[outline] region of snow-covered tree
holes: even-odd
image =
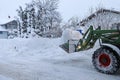
[[[54,28],[55,30],[55,26],[57,30],[57,27],[60,28],[61,19],[62,20],[60,15],[58,11],[57,10],[58,0],[37,0],[35,3],[35,4],[37,8],[37,21],[36,19],[37,23],[36,22],[37,26],[37,32],[40,33],[38,34],[42,36],[42,34],[46,34],[45,33],[50,31],[52,31],[50,30]]]
[[[78,17],[73,17],[69,19],[68,22],[63,25],[64,30],[66,28],[70,28],[74,30],[75,30],[79,28],[79,24],[80,20]]]
[[[19,20],[20,25],[19,23],[19,29],[20,37],[22,37],[22,36],[26,31],[27,22],[26,24],[27,14],[26,13],[20,5],[19,9],[17,9],[18,15],[20,17]]]
[[[56,30],[54,29],[58,30],[60,27],[61,19],[62,21],[60,13],[57,11],[58,5],[58,0],[36,0],[34,1],[33,1],[30,3],[26,5],[25,9],[21,9],[23,8],[21,6],[19,10],[18,11],[18,12],[21,22],[20,21],[21,25],[21,34],[23,34],[25,32],[28,36],[31,35],[33,34],[31,33],[35,33],[39,35],[40,36],[41,36],[47,32],[52,31],[52,32]]]
[[[26,4],[26,8],[28,12],[27,11],[28,21],[27,33],[29,37],[32,36],[34,36],[35,32],[34,34],[36,24],[36,20],[34,19],[36,19],[35,14],[35,9],[34,4],[30,3],[32,4]]]

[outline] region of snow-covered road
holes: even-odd
[[[4,40],[0,40],[0,44],[3,44],[1,45],[0,46],[0,74],[1,75],[5,77],[7,79],[2,79],[1,76],[0,76],[0,80],[23,80],[120,80],[120,70],[117,74],[113,75],[108,75],[97,72],[94,68],[91,61],[91,57],[94,50],[95,49],[86,50],[88,51],[83,51],[76,53],[68,54],[65,52],[60,48],[59,49],[59,44],[61,44],[61,39],[49,39],[42,38],[38,39],[22,39]]]

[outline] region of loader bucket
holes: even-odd
[[[62,49],[68,53],[72,53],[76,52],[76,46],[78,42],[78,40],[69,40],[68,42],[61,45],[60,46]]]
[[[60,45],[61,48],[68,53],[69,53],[69,44],[67,43]]]

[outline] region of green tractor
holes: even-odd
[[[73,40],[68,40],[68,42],[61,45],[59,46],[62,48],[67,52],[70,53],[77,52],[89,49],[94,47],[95,44],[98,39],[99,41],[100,47],[96,50],[95,50],[93,55],[92,58],[92,62],[95,68],[96,69],[100,72],[108,74],[113,74],[117,72],[119,70],[120,66],[120,27],[118,26],[114,27],[114,29],[108,30],[101,30],[101,28],[100,27],[95,30],[94,31],[93,26],[89,26],[91,27],[87,30],[82,39],[78,40],[79,41]]]

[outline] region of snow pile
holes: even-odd
[[[64,43],[65,43],[69,40],[71,39],[76,40],[78,40],[82,38],[82,33],[81,35],[79,31],[77,31],[70,29],[65,29],[67,30],[63,31],[62,38]]]
[[[60,43],[61,45],[61,39],[51,39],[43,38],[27,39],[23,39],[19,38],[17,39],[11,39],[7,40],[7,39],[0,40],[0,44],[3,44],[1,45],[0,46],[0,56],[9,56],[7,57],[14,56],[29,56],[33,55],[31,56],[38,54],[36,55],[41,55],[46,56],[46,57],[51,55],[52,56],[60,55],[59,51],[57,54],[51,54],[50,51],[55,51],[62,50],[60,51],[65,52],[60,48],[59,47]]]

